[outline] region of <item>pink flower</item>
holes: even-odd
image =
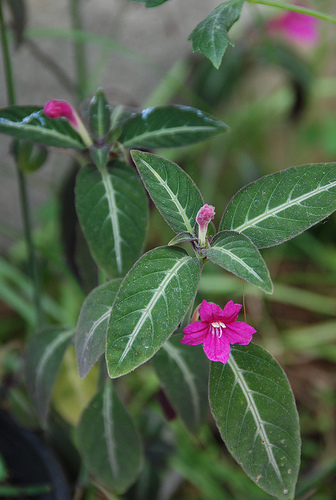
[[[87,131],[84,125],[78,115],[74,109],[67,101],[52,99],[44,105],[44,112],[47,117],[51,119],[55,119],[63,118],[67,119],[72,126],[77,132],[81,137],[86,146],[89,147],[93,144],[92,140]]]
[[[201,247],[207,246],[206,245],[206,237],[207,227],[209,223],[214,217],[215,214],[214,207],[210,205],[205,204],[198,212],[196,218],[196,222],[198,223],[199,227],[199,243]]]
[[[44,112],[47,117],[52,119],[55,118],[66,118],[71,124],[74,128],[78,128],[78,122],[75,110],[72,107],[67,101],[50,99],[50,101],[45,104],[44,108]]]
[[[219,361],[225,364],[228,360],[230,353],[230,344],[248,345],[252,339],[252,335],[257,331],[247,323],[237,321],[238,314],[242,306],[238,304],[234,304],[232,300],[227,303],[223,309],[213,303],[203,300],[199,312],[201,321],[194,321],[185,328],[183,332],[184,336],[181,342],[188,345],[197,345],[203,343],[203,348],[206,355],[211,361]]]
[[[312,16],[291,11],[287,11],[286,13],[269,21],[266,26],[270,34],[275,34],[279,33],[283,35],[291,42],[295,42],[311,46],[315,45],[318,41],[319,37],[319,33],[317,28],[319,21],[318,19]],[[306,7],[298,3],[294,4],[296,5]]]

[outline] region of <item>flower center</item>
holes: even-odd
[[[226,326],[223,322],[219,321],[217,321],[211,323],[212,329],[212,333],[216,335],[220,338],[221,337],[223,332],[222,331]]]

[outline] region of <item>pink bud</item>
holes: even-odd
[[[213,219],[215,214],[214,207],[210,205],[205,204],[199,211],[197,214],[196,218],[196,222],[201,226],[205,225],[204,224],[208,225],[209,222]]]
[[[199,227],[199,243],[202,248],[206,245],[206,237],[207,227],[210,221],[214,218],[215,212],[214,207],[210,205],[205,204],[198,212],[196,218],[196,222],[198,223]]]
[[[81,137],[85,145],[89,147],[93,144],[92,140],[87,131],[84,125],[74,109],[67,101],[52,99],[44,105],[44,112],[47,117],[51,119],[58,118],[64,118],[68,120],[68,121]]]
[[[55,118],[66,118],[69,122],[74,128],[78,128],[78,123],[75,112],[71,105],[67,101],[57,100],[52,99],[44,105],[44,112],[47,117],[52,119]]]

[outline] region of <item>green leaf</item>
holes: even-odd
[[[102,90],[100,88],[96,93],[91,100],[89,110],[89,119],[90,127],[91,131],[95,134],[97,138],[101,138],[105,136],[108,132],[110,127],[110,121],[111,109]]]
[[[228,32],[234,23],[240,18],[241,12],[245,0],[231,0],[221,4],[216,8],[200,23],[196,27],[191,34],[188,39],[192,41],[193,45],[193,52],[199,51],[209,58],[213,65],[217,68],[219,68],[224,54],[229,44],[234,45],[228,36]]]
[[[66,119],[50,119],[46,117],[41,107],[27,106],[13,106],[0,109],[0,133],[6,134],[21,139],[50,146],[65,148],[75,148],[82,149],[86,148],[80,136],[72,127]]]
[[[189,241],[195,241],[196,239],[195,235],[193,235],[187,232],[182,232],[180,233],[179,233],[169,241],[168,245],[170,246],[177,245],[184,242]]]
[[[336,208],[336,163],[328,164],[311,164],[294,167],[263,177],[241,189],[232,199],[227,207],[220,224],[220,230],[233,230],[249,237],[258,248],[268,247],[279,244],[296,236],[330,215]]]
[[[171,106],[152,107],[145,109],[131,117],[129,120],[124,123],[122,133],[119,139],[125,148],[167,148],[187,145],[207,139],[228,130],[228,126],[204,112],[187,106]]]
[[[273,286],[269,272],[265,262],[256,246],[244,235],[230,231],[221,231],[215,236],[211,244],[210,248],[201,251],[209,260],[246,281],[262,289],[267,293],[273,293]]]
[[[97,361],[100,356],[104,353],[106,345],[106,332],[109,318],[112,306],[120,286],[122,279],[115,279],[100,286],[92,290],[83,303],[78,320],[75,339],[76,356],[79,374],[81,378],[85,377]]]
[[[197,213],[204,203],[203,199],[197,187],[190,177],[176,164],[161,157],[148,153],[136,151],[132,151],[131,154],[143,182],[148,192],[159,211],[169,225],[176,233],[187,232],[193,235],[196,218]]]
[[[46,147],[34,144],[30,142],[26,141],[18,141],[15,147],[15,153],[17,162],[22,172],[27,173],[31,173],[37,170],[44,164],[46,160],[48,155],[48,151]]]
[[[39,416],[42,422],[46,422],[48,406],[53,386],[59,370],[66,349],[73,336],[73,331],[66,330],[59,327],[55,327],[39,332],[30,338],[27,344],[25,360],[25,372],[27,385],[29,393],[36,407]]]
[[[155,7],[160,5],[164,3],[169,0],[132,0],[130,1],[141,3],[146,3],[146,7]]]
[[[77,429],[78,446],[84,462],[90,473],[107,487],[111,488],[120,494],[126,491],[136,479],[140,471],[142,460],[142,449],[138,434],[133,421],[113,389],[112,383],[109,379],[103,388],[90,403],[83,413],[82,417]]]
[[[148,7],[149,8],[158,6],[164,3],[169,0],[147,0],[146,3],[146,7]]]
[[[212,362],[210,372],[209,397],[211,409],[224,442],[230,452],[251,479],[262,489],[278,499],[293,500],[300,462],[300,442],[299,421],[294,399],[289,383],[283,370],[268,352],[256,345],[252,344],[248,346],[232,346],[229,360],[226,365]]]
[[[109,278],[124,276],[140,255],[142,251],[146,234],[148,215],[148,206],[146,194],[134,169],[122,162],[116,161],[103,170],[98,170],[92,166],[87,166],[81,169],[77,177],[76,188],[76,207],[80,223],[92,255],[98,265]]]
[[[190,257],[183,249],[176,247],[161,247],[148,252],[138,261],[127,275],[122,283],[112,309],[108,327],[106,356],[108,371],[111,378],[118,377],[131,371],[151,358],[175,330],[183,318],[196,294],[200,275],[200,266],[197,258]]]
[[[182,335],[175,335],[165,343],[153,359],[154,366],[162,384],[163,388],[176,412],[180,416],[187,428],[194,432],[196,432],[202,423],[209,408],[207,395],[208,391],[208,380],[209,364],[201,345],[193,349],[181,343]]]

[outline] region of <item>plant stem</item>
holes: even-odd
[[[80,102],[86,97],[86,89],[87,73],[85,51],[85,47],[84,43],[81,39],[80,41],[75,41],[74,44],[75,59],[77,79],[77,96]],[[83,27],[82,26],[81,10],[80,9],[81,0],[70,0],[70,10],[72,25],[73,30],[77,30],[82,31]]]
[[[16,168],[18,180],[20,198],[21,210],[23,220],[24,232],[28,255],[28,263],[30,275],[34,286],[34,301],[36,316],[36,322],[38,327],[43,326],[39,282],[37,274],[37,268],[32,236],[30,213],[28,201],[26,181],[25,176],[16,162]],[[0,0],[0,20],[1,42],[2,52],[4,61],[5,71],[4,69],[7,91],[9,105],[15,105],[16,99],[13,74],[9,49],[7,32],[3,14],[3,1]],[[16,139],[13,144],[15,153],[17,152],[19,142]]]
[[[3,4],[2,0],[0,0],[0,25],[1,39],[2,53],[4,61],[5,72],[6,78],[6,82],[8,101],[8,105],[14,105],[16,100],[15,95],[15,91],[13,81],[13,76],[11,63],[8,43],[6,27],[3,14]]]
[[[279,2],[275,0],[247,0],[248,3],[252,3],[269,6],[278,8],[309,15],[317,18],[323,20],[331,22],[336,24],[336,17],[316,10],[289,3],[283,2]]]

